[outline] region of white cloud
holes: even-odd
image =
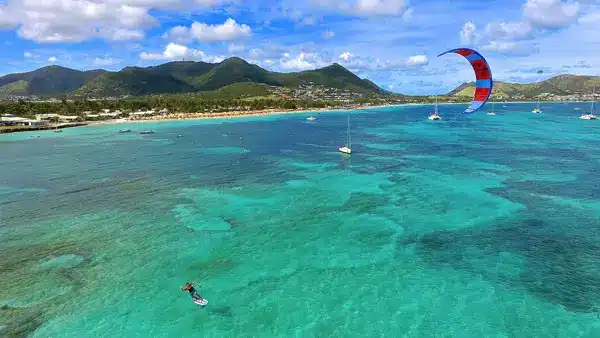
[[[300,52],[296,57],[292,58],[289,53],[285,53],[283,58],[280,61],[280,67],[285,70],[290,70],[297,71],[308,70],[326,66],[327,64],[322,61],[316,54],[312,53],[308,53]]]
[[[35,41],[39,43],[74,43],[96,38],[112,41],[142,40],[145,36],[145,30],[156,26],[159,22],[149,13],[154,9],[183,9],[189,0],[1,0],[0,5],[0,29],[17,29],[17,33],[21,38]],[[196,4],[204,6],[218,6],[232,1],[214,0],[195,0]]]
[[[580,24],[589,25],[595,25],[600,24],[600,11],[595,11],[587,14],[583,16],[578,20]]]
[[[429,61],[426,55],[417,55],[409,57],[406,61],[406,66],[410,67],[426,65],[430,62]]]
[[[460,32],[460,36],[461,42],[462,44],[469,45],[475,42],[477,35],[476,30],[476,26],[473,22],[469,21],[463,25],[463,26]]]
[[[340,11],[357,16],[387,16],[400,15],[404,14],[407,9],[407,1],[403,0],[313,0],[313,3],[320,6]]]
[[[411,56],[404,60],[389,60],[384,62],[380,64],[375,65],[376,68],[387,69],[402,69],[422,66],[427,65],[429,61],[426,55],[415,55]]]
[[[426,55],[417,55],[411,56],[403,60],[389,60],[383,61],[378,59],[374,59],[370,57],[363,57],[352,54],[348,52],[344,52],[339,56],[340,62],[343,66],[351,70],[380,70],[403,69],[418,67],[429,64],[429,61]]]
[[[194,40],[205,42],[211,42],[230,41],[252,36],[252,31],[249,25],[243,24],[238,24],[234,19],[228,18],[223,24],[217,25],[210,25],[205,23],[193,22],[190,28],[182,26],[173,27],[164,37],[181,43],[185,43]]]
[[[201,61],[206,62],[214,63],[223,61],[225,58],[222,56],[211,56],[207,54],[200,50],[188,48],[187,46],[174,43],[169,43],[165,48],[165,50],[161,53],[152,53],[142,52],[139,57],[144,60],[180,60],[184,59]]]
[[[557,28],[566,26],[576,20],[580,10],[580,5],[576,2],[564,2],[561,0],[527,0],[523,8],[523,16],[533,24],[545,28]]]
[[[108,66],[115,65],[120,63],[120,60],[118,60],[108,57],[104,58],[95,58],[93,62],[93,65],[98,66]]]
[[[517,40],[529,37],[533,34],[533,28],[529,22],[519,21],[521,22],[501,22],[489,23],[486,27],[485,32],[488,37],[492,39]]]
[[[339,57],[339,58],[344,60],[347,61],[354,55],[348,52],[343,52]]]
[[[56,57],[53,56],[48,59],[48,60],[50,63],[54,63],[58,61]]]
[[[31,53],[29,52],[24,52],[24,57],[27,58],[31,58],[35,56]]]
[[[335,36],[335,32],[331,31],[325,31],[322,35],[323,38],[326,39],[330,39],[334,37]]]

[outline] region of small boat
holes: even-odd
[[[580,117],[580,119],[588,120],[592,120],[597,119],[597,116],[593,114],[589,113],[591,114],[582,114]]]
[[[438,107],[437,98],[437,94],[435,97],[435,104],[434,113],[427,118],[430,120],[440,120],[441,118],[438,113]]]
[[[61,133],[64,131],[60,129],[55,129],[54,132],[57,133]]]
[[[587,120],[594,120],[598,118],[596,117],[598,116],[594,115],[594,99],[592,99],[590,111],[589,113],[585,113],[580,116],[580,119]],[[593,96],[594,97],[595,95],[595,89],[594,87]]]
[[[536,113],[537,114],[542,113],[542,110],[540,108],[539,100],[538,98],[536,109],[535,107],[532,111],[532,113]]]
[[[141,133],[139,134],[152,134],[155,132],[151,130],[144,130],[139,132]]]
[[[313,121],[316,120],[316,117],[313,116],[309,116],[308,118],[307,116],[307,120]]]
[[[121,133],[128,133],[132,131],[129,129],[122,129],[118,132]]]
[[[183,136],[180,134],[177,135],[178,138]]]
[[[347,142],[345,146],[339,147],[338,148],[339,151],[346,154],[351,154],[351,146],[350,133],[350,129],[349,114],[348,116],[348,121],[347,138]]]
[[[491,115],[492,116],[496,115],[495,108],[495,102],[492,102],[492,109],[491,111],[487,113],[487,115]]]

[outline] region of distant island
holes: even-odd
[[[93,70],[81,71],[59,66],[48,66],[30,72],[10,74],[0,77],[0,126],[20,124],[20,130],[31,128],[57,128],[62,125],[79,125],[83,123],[119,119],[127,120],[228,116],[269,113],[275,111],[351,109],[380,105],[434,103],[434,95],[417,96],[394,93],[383,89],[368,79],[362,79],[344,67],[336,63],[320,69],[291,73],[271,72],[234,56],[219,63],[211,63],[187,61],[172,62],[150,67],[127,67],[119,71]],[[537,83],[519,84],[495,81],[491,101],[572,101],[591,100],[594,86],[600,88],[600,76],[559,75]],[[464,84],[444,95],[439,95],[438,100],[442,103],[470,102],[475,88],[473,82]],[[48,124],[34,121],[47,120]]]

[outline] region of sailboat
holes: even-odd
[[[434,113],[427,118],[430,120],[440,120],[441,118],[438,113],[438,108],[437,95],[435,95],[435,104]]]
[[[532,113],[542,113],[542,111],[540,109],[540,102],[538,97],[538,99],[536,109],[535,107],[532,111]]]
[[[491,111],[486,114],[488,115],[496,115],[495,110],[495,101],[493,101],[492,104],[492,109]]]
[[[347,138],[347,142],[345,146],[341,147],[338,148],[339,151],[346,154],[351,154],[351,150],[350,131],[350,127],[349,114],[348,116],[348,121]]]
[[[595,92],[595,88],[594,86],[592,101],[591,100],[591,105],[590,112],[586,114],[582,114],[580,117],[580,119],[589,120],[597,119],[596,115],[594,115],[594,106]]]

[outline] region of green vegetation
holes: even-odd
[[[80,87],[85,83],[93,79],[106,72],[103,70],[80,71],[58,66],[47,66],[31,72],[11,74],[0,77],[0,86],[3,90],[0,94],[5,96],[12,95],[18,96],[21,95],[58,95],[71,92]],[[18,81],[21,84],[15,86]],[[13,86],[6,86],[12,84]]]
[[[28,73],[12,74],[0,77],[0,88],[4,88],[0,93],[3,97],[32,95],[41,96],[52,96],[63,95],[76,98],[94,98],[186,93],[212,92],[232,85],[245,83],[262,84],[278,87],[297,88],[304,85],[311,85],[352,91],[358,93],[373,95],[383,95],[390,94],[370,81],[358,77],[337,63],[321,69],[293,73],[283,73],[271,72],[237,57],[233,57],[216,64],[186,61],[168,63],[152,67],[127,67],[117,72],[110,72],[99,70],[84,72],[56,66],[45,67]],[[253,85],[225,91],[236,91],[240,96],[253,95],[257,87]],[[26,81],[25,91],[22,84],[5,87],[20,81]],[[249,93],[242,93],[240,89],[249,89]]]
[[[23,96],[27,95],[28,82],[24,80],[17,80],[19,81],[12,82],[0,87],[0,96],[8,96],[12,95]]]
[[[600,88],[600,77],[592,76],[567,75],[553,77],[540,82],[527,84],[519,84],[494,81],[493,97],[517,98],[533,98],[539,95],[548,94],[557,96],[584,95],[592,93],[593,87]],[[463,84],[448,94],[450,96],[468,96],[472,97],[474,92],[474,82]]]

